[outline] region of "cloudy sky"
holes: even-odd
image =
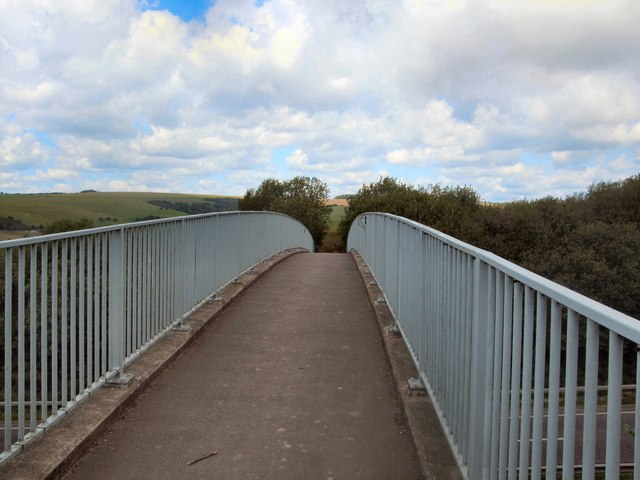
[[[0,192],[78,191],[91,188],[102,191],[144,190],[239,195],[265,178],[289,178],[296,175],[317,176],[329,184],[333,195],[354,192],[364,183],[389,175],[417,184],[471,185],[488,201],[570,194],[596,181],[624,178],[640,172],[640,2],[636,0],[210,0],[199,1],[113,0],[0,0]]]

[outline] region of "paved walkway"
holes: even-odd
[[[351,256],[346,254],[296,254],[272,269],[210,325],[178,359],[158,377],[65,478],[70,479],[200,479],[420,479],[420,469],[395,393],[387,359],[364,287]],[[187,464],[217,450],[217,454],[191,465]]]

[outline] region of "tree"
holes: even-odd
[[[586,195],[583,197],[585,205],[585,212],[588,216],[587,221],[602,221],[606,223],[612,223],[616,222],[627,223],[634,223],[640,227],[640,173],[624,180],[618,181],[594,183],[588,187]]]
[[[329,228],[329,218],[332,208],[326,205],[329,192],[328,186],[318,179],[301,176],[297,176],[290,180],[282,181],[274,179],[266,179],[255,189],[249,189],[239,203],[240,210],[249,211],[270,211],[282,213],[288,215],[304,224],[311,234],[316,245],[321,243]]]
[[[463,240],[470,241],[474,236],[473,232],[477,225],[475,217],[480,204],[480,199],[476,192],[470,187],[445,187],[438,185],[431,185],[427,187],[415,187],[391,177],[383,177],[378,182],[363,185],[358,192],[349,199],[349,203],[339,228],[341,236],[346,241],[351,224],[358,215],[368,212],[380,212],[389,213],[405,217],[457,237]]]

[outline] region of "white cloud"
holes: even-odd
[[[0,137],[0,166],[2,169],[28,166],[42,164],[48,159],[49,154],[46,148],[42,146],[34,134],[28,132],[20,136],[10,136]]]
[[[583,139],[592,141],[599,144],[609,144],[619,146],[639,145],[640,141],[640,122],[639,123],[607,125],[597,125],[586,128],[576,136]]]
[[[80,176],[79,172],[72,170],[56,168],[53,168],[45,170],[37,170],[35,175],[34,175],[28,180],[33,181],[56,181],[72,179],[81,177]]]
[[[382,170],[403,178],[471,184],[483,195],[504,198],[574,191],[595,180],[637,173],[640,147],[640,28],[640,3],[630,0],[572,2],[441,0],[277,1],[258,7],[252,1],[218,0],[202,21],[188,23],[166,11],[139,10],[135,0],[27,0],[4,4],[0,24],[0,161],[4,175],[0,189],[26,190],[31,187],[5,172],[31,179],[36,190],[76,189],[92,182],[101,189],[186,190],[219,188],[219,193],[239,193],[269,176],[280,178],[297,173],[320,176],[339,194],[378,178]],[[283,164],[275,161],[281,148],[293,152]],[[76,172],[80,177],[56,178],[54,173]]]
[[[285,159],[289,166],[300,171],[325,172],[348,172],[354,170],[359,170],[366,169],[368,166],[367,162],[361,158],[352,158],[343,160],[339,159],[329,162],[312,162],[306,153],[299,149],[297,149]]]

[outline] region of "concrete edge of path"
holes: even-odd
[[[184,323],[191,328],[186,332],[169,331],[125,367],[125,372],[135,376],[127,386],[112,386],[107,384],[91,393],[58,421],[24,446],[22,451],[0,467],[0,478],[15,480],[37,480],[62,478],[73,465],[88,451],[99,437],[109,426],[144,390],[194,339],[198,337],[211,322],[223,312],[230,303],[236,300],[261,276],[271,268],[290,256],[306,250],[294,249],[276,254],[261,262],[217,293],[217,300],[206,302],[186,318]]]
[[[418,378],[418,373],[412,357],[401,335],[389,332],[388,328],[395,324],[394,316],[387,303],[377,301],[384,296],[382,291],[363,258],[355,251],[351,252],[367,291],[369,299],[375,314],[391,368],[401,407],[405,416],[425,479],[458,480],[464,479],[431,399],[427,393],[417,394],[411,391],[408,384],[409,378]]]

